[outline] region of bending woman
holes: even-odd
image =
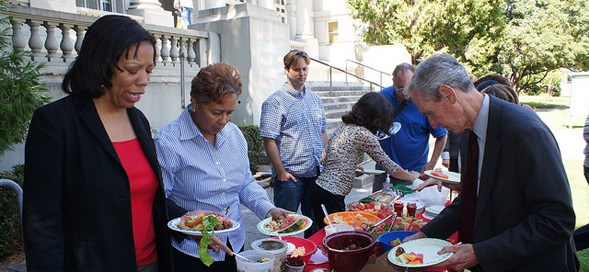
[[[364,153],[368,154],[375,162],[383,167],[387,173],[398,179],[414,181],[419,175],[416,171],[409,172],[401,168],[386,155],[375,136],[378,131],[387,131],[392,123],[392,108],[384,96],[378,93],[368,93],[361,97],[348,114],[342,116],[343,123],[330,135],[328,144],[320,160],[323,165],[323,170],[318,178],[312,194],[313,203],[312,203],[314,214],[323,214],[321,204],[325,205],[329,213],[345,211],[345,197],[351,190],[356,166],[363,161]],[[316,220],[320,228],[325,226],[322,220]]]
[[[203,68],[193,80],[191,90],[191,103],[179,117],[160,131],[155,137],[158,158],[162,168],[165,190],[171,217],[179,217],[190,211],[203,210],[221,213],[229,206],[228,217],[242,226],[237,230],[225,235],[218,235],[219,239],[234,251],[241,251],[245,241],[245,227],[239,204],[245,205],[260,218],[282,215],[287,215],[287,211],[276,207],[271,203],[266,192],[254,179],[250,171],[247,143],[241,131],[230,119],[242,89],[241,76],[234,67],[223,63],[216,63]],[[207,251],[215,261],[209,268],[203,263],[197,241],[189,236],[174,234],[172,242],[174,249],[174,260],[177,271],[237,271],[235,257],[215,248]]]

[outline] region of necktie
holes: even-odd
[[[468,154],[466,158],[466,165],[461,191],[462,189],[462,199],[460,207],[459,232],[459,241],[466,243],[473,243],[473,236],[474,224],[476,212],[477,196],[478,168],[479,148],[476,135],[472,130],[469,135],[469,143]]]

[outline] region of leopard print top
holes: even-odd
[[[323,169],[316,183],[320,187],[336,195],[345,196],[351,191],[355,174],[356,166],[362,162],[364,157],[364,153],[367,153],[376,163],[380,165],[391,175],[399,168],[398,164],[391,160],[381,147],[374,134],[364,127],[351,124],[341,124],[331,135],[327,147],[322,154],[321,161],[323,165]]]

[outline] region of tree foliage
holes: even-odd
[[[539,86],[549,73],[562,68],[580,70],[589,68],[589,39],[586,34],[589,29],[588,0],[396,0],[346,0],[352,11],[352,16],[360,21],[363,40],[370,44],[403,44],[412,56],[414,64],[434,54],[443,53],[455,56],[474,75],[480,76],[490,73],[500,73],[508,76],[518,89],[525,89]]]
[[[526,1],[513,1],[510,5],[513,15],[500,42],[497,59],[499,66],[498,72],[508,75],[510,79],[518,90],[537,89],[545,81],[550,73],[565,67],[571,70],[586,69],[588,63],[587,59],[589,47],[589,40],[586,34],[589,29],[589,17],[587,13],[587,0],[548,0]]]
[[[40,82],[41,72],[43,64],[32,62],[27,60],[27,53],[13,50],[7,32],[8,30],[6,18],[0,21],[4,28],[0,33],[0,113],[0,156],[6,151],[11,150],[14,144],[23,142],[26,136],[28,130],[28,126],[34,110],[49,100],[44,94],[46,91],[45,85]]]
[[[382,45],[389,44],[403,44],[412,56],[413,62],[416,63],[429,56],[436,53],[447,53],[455,56],[462,62],[474,70],[485,72],[491,68],[492,61],[490,61],[496,54],[495,49],[497,41],[503,31],[506,22],[503,18],[505,2],[501,0],[484,1],[480,0],[416,0],[412,1],[400,0],[347,0],[352,12],[352,17],[359,20],[362,24],[364,41],[370,44]]]

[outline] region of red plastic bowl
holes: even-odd
[[[304,247],[305,249],[305,254],[302,256],[305,263],[309,263],[308,262],[312,254],[316,252],[317,248],[317,246],[311,241],[310,240],[298,237],[290,236],[284,236],[283,235],[282,240],[286,241],[286,242],[294,244],[296,248],[300,247]],[[277,237],[272,237],[272,239],[280,239]]]
[[[343,232],[335,233],[324,238],[322,243],[325,248],[327,248],[330,267],[332,269],[339,272],[357,272],[361,270],[369,259],[372,249],[375,245],[376,241],[374,237],[368,233],[363,231],[354,231],[352,232]],[[352,242],[361,248],[352,250],[343,250],[343,248],[351,244]]]

